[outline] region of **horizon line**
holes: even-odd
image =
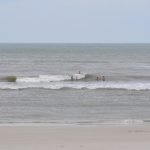
[[[150,42],[0,42],[0,44],[150,44]]]

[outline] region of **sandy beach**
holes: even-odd
[[[64,125],[60,126],[44,125],[20,125],[22,126],[16,125],[10,126],[8,125],[0,126],[0,149],[7,150],[150,150],[150,124],[145,124],[143,125],[139,125],[134,126],[134,125],[123,126],[101,125]]]

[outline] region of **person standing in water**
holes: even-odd
[[[73,81],[73,74],[71,77],[71,81]]]
[[[102,80],[105,81],[105,76],[104,77],[103,75]]]
[[[98,75],[96,79],[98,82],[99,78]]]
[[[101,76],[97,76],[96,78],[97,82],[98,80],[102,80]]]
[[[81,74],[80,70],[78,73],[79,74]]]

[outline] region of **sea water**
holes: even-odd
[[[98,123],[113,124],[140,123],[150,120],[150,44],[0,44],[0,123],[40,123],[73,124],[100,124]],[[8,76],[16,77],[16,82],[10,82],[6,80]]]

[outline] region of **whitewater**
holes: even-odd
[[[101,80],[97,80],[97,75],[88,74],[85,73],[83,74],[62,75],[40,75],[36,77],[16,77],[16,81],[14,83],[4,82],[0,82],[0,89],[6,90],[9,89],[16,90],[32,88],[40,88],[53,90],[66,89],[87,89],[91,90],[102,89],[113,89],[132,90],[150,90],[150,80],[132,80],[124,81],[118,80],[113,81],[109,80],[109,78],[105,81]],[[141,77],[135,77],[139,79]]]

